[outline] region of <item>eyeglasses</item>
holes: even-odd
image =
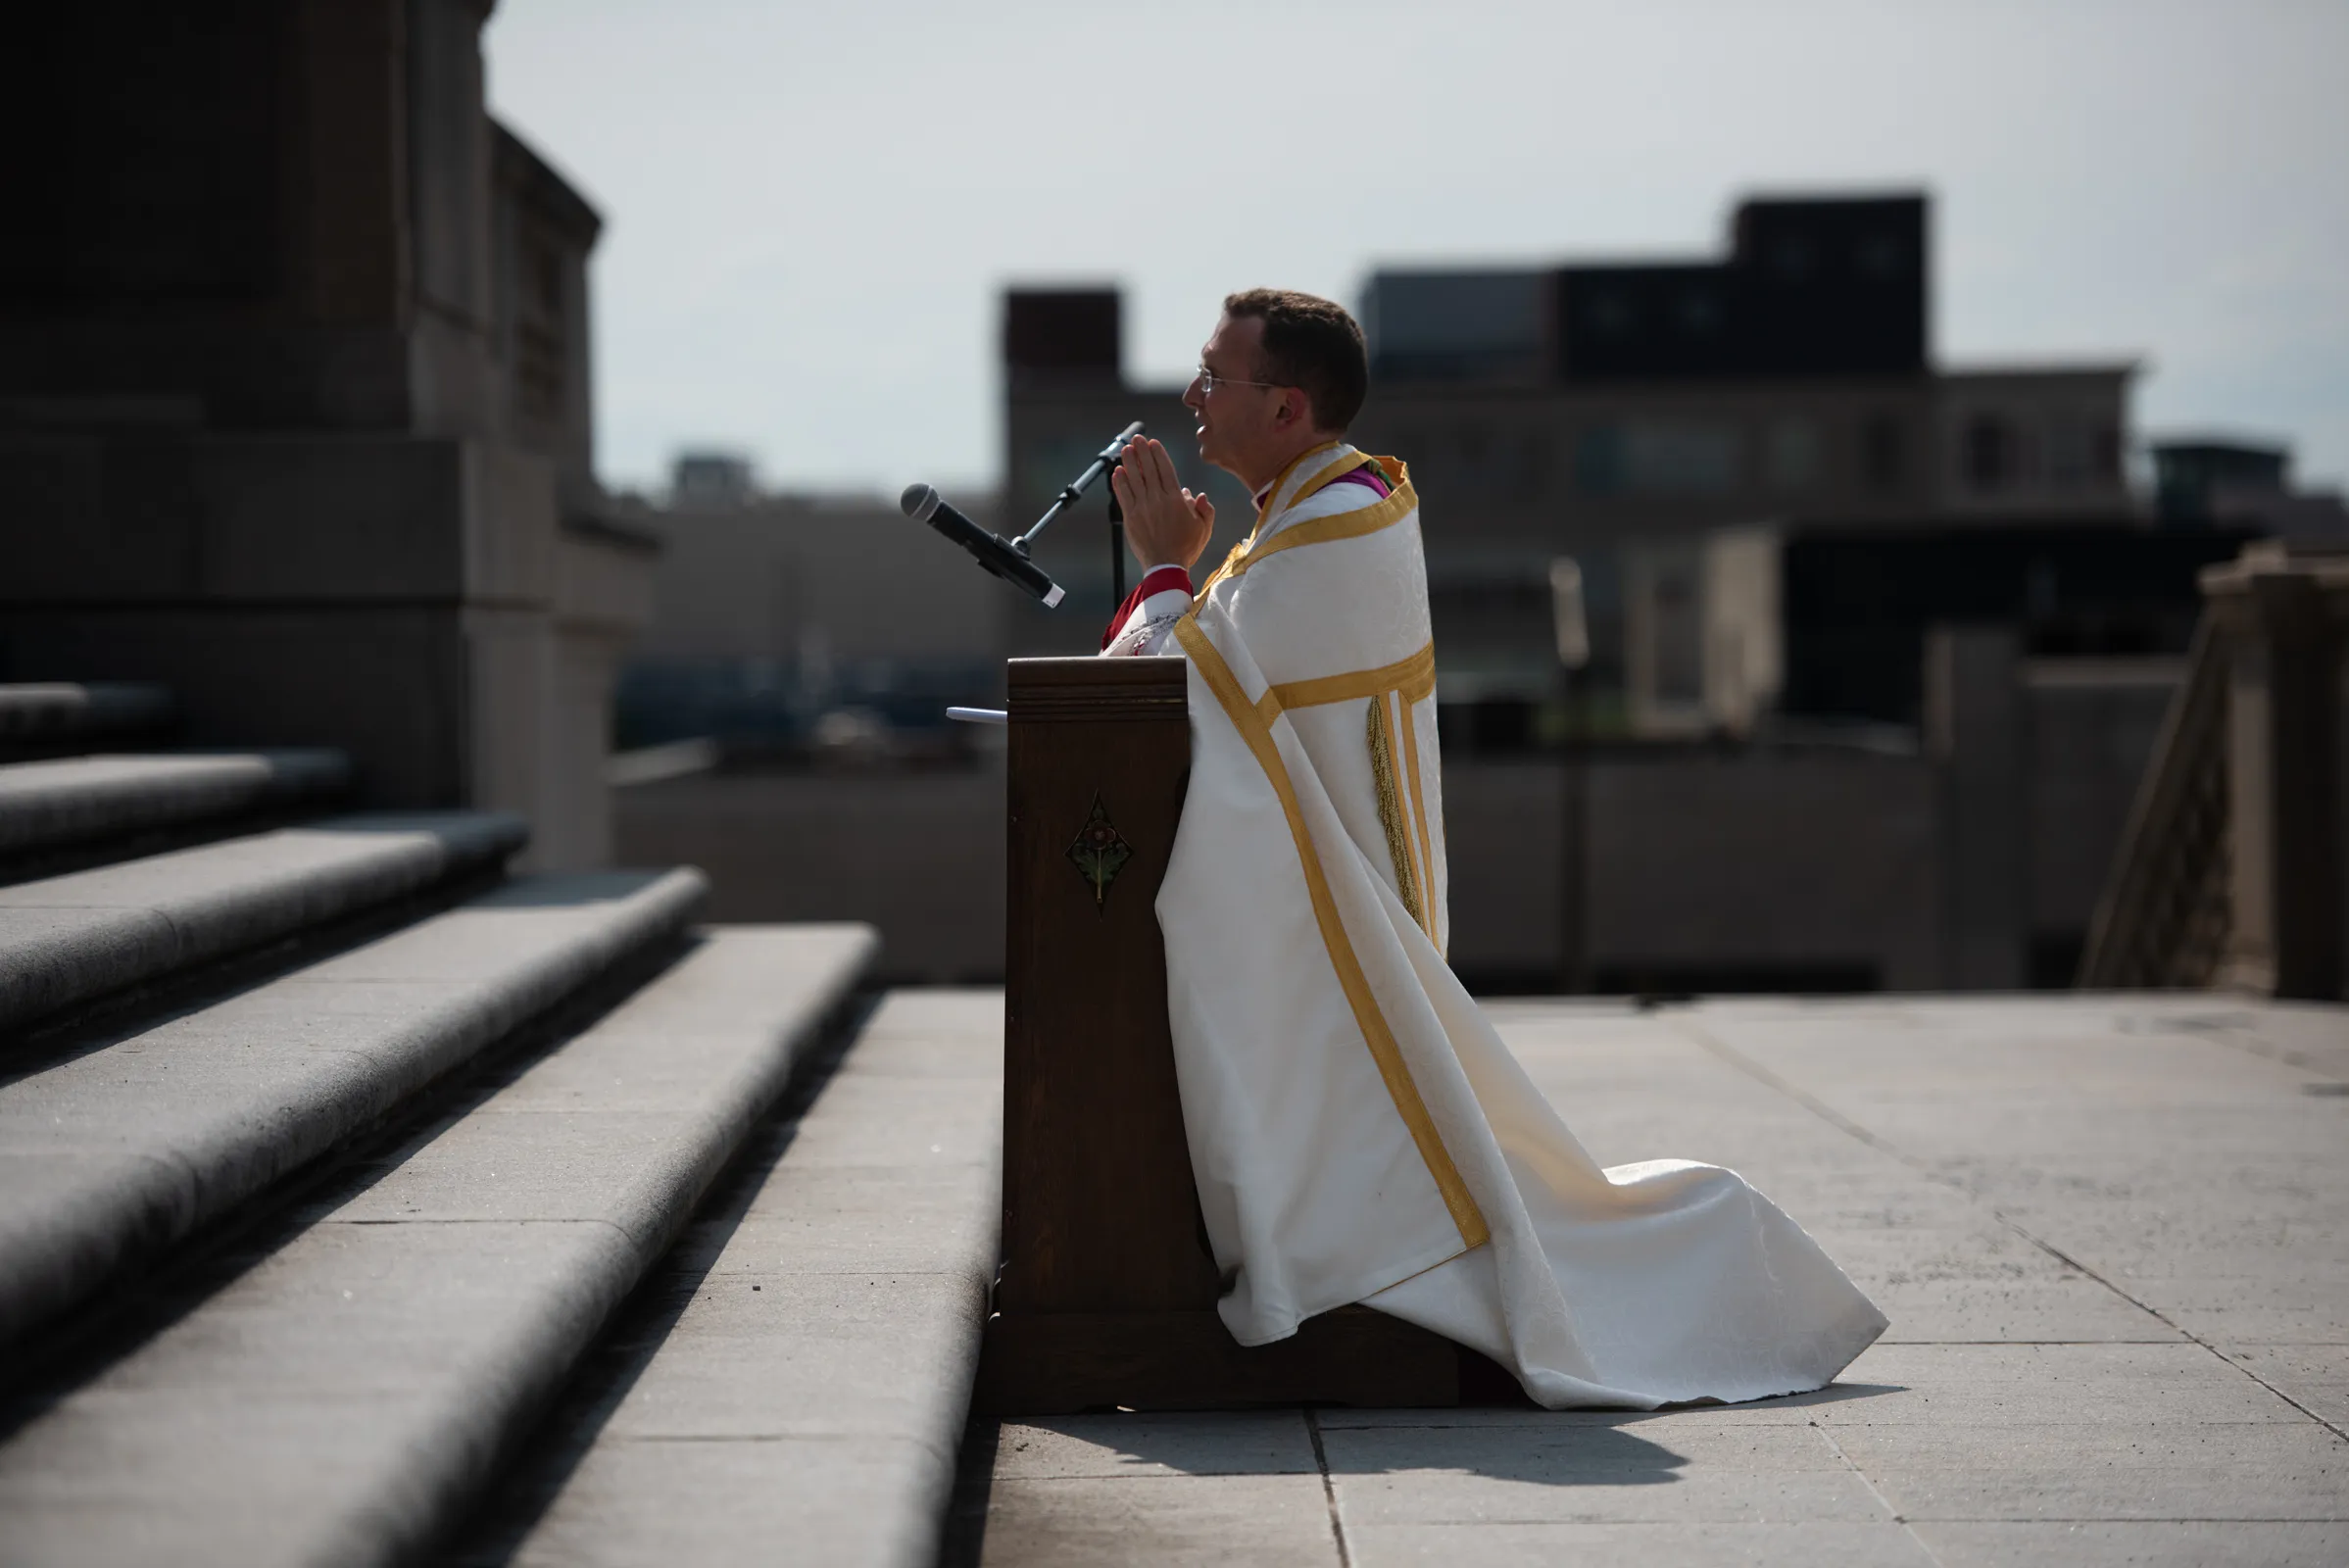
[[[1219,385],[1276,387],[1283,384],[1264,381],[1247,380],[1215,373],[1202,365],[1197,369],[1195,378],[1199,387],[1202,396],[1209,395]]]

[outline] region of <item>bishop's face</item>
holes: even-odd
[[[1200,352],[1200,375],[1194,376],[1183,401],[1193,411],[1202,460],[1233,473],[1253,490],[1278,474],[1285,431],[1284,405],[1293,390],[1263,384],[1262,344],[1265,323],[1260,318],[1224,316]]]

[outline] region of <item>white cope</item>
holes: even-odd
[[[1181,652],[1188,660],[1194,758],[1183,818],[1156,906],[1165,940],[1173,1044],[1194,1172],[1215,1259],[1233,1283],[1218,1309],[1237,1341],[1251,1346],[1288,1337],[1305,1317],[1357,1300],[1424,1326],[1497,1359],[1546,1407],[1750,1399],[1822,1387],[1884,1330],[1886,1320],[1794,1222],[1729,1169],[1674,1159],[1600,1169],[1528,1077],[1444,961],[1449,934],[1433,657],[1417,501],[1400,463],[1379,459],[1394,494],[1334,480],[1369,459],[1340,442],[1304,455],[1273,484],[1252,531],[1190,605],[1145,603],[1112,643],[1112,652]]]

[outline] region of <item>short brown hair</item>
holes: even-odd
[[[1293,290],[1258,288],[1228,294],[1223,303],[1224,314],[1235,318],[1255,318],[1263,320],[1263,366],[1255,372],[1268,381],[1301,389],[1309,400],[1316,428],[1343,433],[1359,412],[1367,394],[1368,374],[1363,333],[1351,316],[1334,301]]]

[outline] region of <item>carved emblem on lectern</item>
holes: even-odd
[[[1106,889],[1134,852],[1109,818],[1101,797],[1096,793],[1088,819],[1066,853],[1093,890],[1099,907],[1104,904]]]

